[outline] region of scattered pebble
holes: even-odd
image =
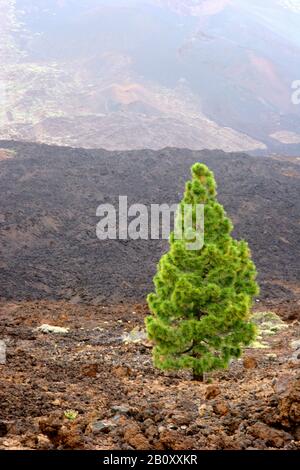
[[[0,340],[0,365],[5,365],[6,363],[6,345],[4,341],[2,340]]]
[[[59,334],[68,334],[69,332],[69,328],[67,328],[56,326],[45,324],[44,324],[37,328],[36,327],[36,331],[40,331],[40,332],[48,334],[48,333]]]
[[[220,386],[214,385],[210,385],[206,388],[205,397],[208,401],[209,400],[214,398],[220,395],[221,391],[219,387]]]
[[[130,410],[130,408],[128,406],[124,405],[113,405],[111,409],[113,413],[117,413],[123,415],[121,414],[125,415],[129,414]]]
[[[243,359],[243,365],[245,369],[255,369],[257,366],[257,362],[255,358],[251,356],[245,356]]]
[[[290,343],[292,349],[295,350],[300,350],[300,338],[299,340],[295,340]]]
[[[115,421],[109,420],[105,420],[101,421],[97,421],[91,424],[90,428],[91,430],[94,434],[103,433],[107,433],[111,431],[115,428],[117,427],[117,423]]]

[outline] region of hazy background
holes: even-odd
[[[292,103],[292,82],[300,78],[300,0],[65,0],[0,0],[0,35],[1,85],[0,138],[21,139],[76,146],[101,147],[109,149],[160,148],[168,146],[275,152],[295,154],[300,152],[300,106]]]

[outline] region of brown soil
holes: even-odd
[[[122,334],[142,324],[148,309],[143,305],[95,306],[75,305],[63,302],[40,301],[36,302],[4,303],[0,304],[0,338],[7,342],[7,364],[0,367],[0,449],[175,449],[300,449],[300,390],[299,361],[292,356],[291,342],[299,338],[300,325],[297,319],[290,323],[291,327],[269,338],[269,347],[265,349],[247,349],[242,360],[232,362],[229,370],[208,374],[203,383],[193,382],[189,373],[165,373],[154,369],[151,360],[151,350],[148,343],[123,343]],[[69,333],[64,335],[40,333],[35,328],[45,323],[70,328]],[[285,307],[288,318],[289,303]]]

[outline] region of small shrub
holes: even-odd
[[[216,198],[216,185],[213,173],[204,164],[196,163],[192,168],[192,180],[187,182],[184,196],[180,206],[181,212],[186,204],[190,204],[194,208],[198,204],[204,204],[204,246],[198,250],[190,250],[185,239],[176,239],[173,232],[170,237],[170,249],[161,259],[158,265],[157,273],[154,278],[155,292],[150,294],[147,299],[151,314],[146,320],[146,326],[149,338],[154,342],[153,356],[155,366],[162,369],[192,369],[195,379],[202,380],[204,372],[227,367],[231,359],[241,356],[242,347],[250,344],[255,338],[256,326],[250,321],[253,296],[257,295],[259,290],[256,281],[256,269],[250,255],[250,251],[246,242],[233,239],[231,233],[234,227]],[[176,224],[183,224],[182,218],[177,215]]]

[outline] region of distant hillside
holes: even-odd
[[[258,269],[263,298],[291,298],[299,292],[300,266],[299,240],[300,236],[300,202],[299,198],[300,176],[299,158],[283,160],[264,157],[253,157],[243,154],[229,154],[219,151],[205,151],[197,152],[167,148],[161,151],[110,152],[103,150],[87,150],[2,141],[0,148],[0,298],[12,299],[54,298],[97,303],[106,302],[142,300],[151,289],[156,264],[168,243],[164,241],[98,241],[94,230],[99,219],[95,216],[97,206],[103,202],[116,204],[120,195],[128,195],[129,203],[178,203],[181,197],[191,164],[198,160],[208,164],[215,172],[219,188],[219,197],[235,224],[235,236],[248,239]]]
[[[300,0],[86,0],[82,2],[75,0],[0,0],[0,138],[43,142],[53,144],[118,150],[144,148],[160,149],[166,146],[195,149],[218,148],[227,151],[279,151],[283,144],[286,152],[300,153],[300,106],[292,103],[292,82],[299,80],[300,30]]]

